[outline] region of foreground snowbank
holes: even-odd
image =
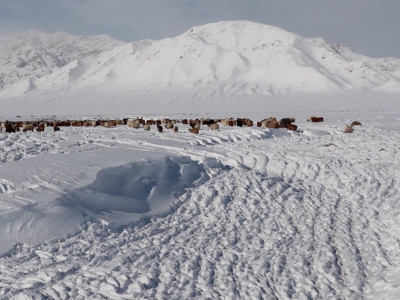
[[[399,294],[400,246],[399,216],[400,176],[399,155],[400,121],[396,110],[389,113],[370,111],[351,135],[343,133],[345,123],[354,120],[351,112],[325,113],[326,123],[308,124],[304,117],[297,120],[301,132],[256,128],[225,128],[215,132],[203,127],[199,135],[189,134],[181,124],[179,133],[136,130],[120,127],[111,129],[95,128],[67,128],[60,132],[0,135],[1,156],[0,175],[3,188],[0,194],[2,242],[11,245],[18,241],[0,260],[0,297],[99,299],[150,298],[168,299],[207,298],[345,299],[375,298],[394,299]],[[162,199],[172,199],[166,210],[154,217],[158,195]],[[118,226],[138,216],[142,217],[140,221]],[[64,228],[73,229],[74,234],[63,233]]]

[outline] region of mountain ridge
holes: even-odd
[[[359,89],[364,90],[400,91],[400,59],[392,58],[370,58],[354,52],[341,44],[330,44],[320,38],[306,38],[273,26],[247,21],[222,21],[193,27],[180,35],[156,41],[148,40],[122,44],[78,58],[51,71],[49,75],[30,77],[29,80],[10,87],[0,92],[0,97],[19,96],[32,91],[44,91],[53,90],[56,94],[58,89],[65,91],[76,89],[93,90],[108,88],[112,90],[138,94],[161,91],[165,89],[194,89],[198,95],[204,92],[204,97],[209,96],[231,95],[237,97],[256,94],[267,95],[282,95],[300,92],[324,92]]]

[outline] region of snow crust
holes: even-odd
[[[163,299],[206,298],[353,299],[396,299],[399,292],[400,253],[399,208],[399,158],[400,120],[396,111],[325,112],[325,123],[311,124],[306,122],[307,115],[301,112],[294,114],[300,132],[289,132],[284,129],[234,128],[221,127],[218,132],[203,127],[198,136],[189,133],[186,126],[179,124],[179,133],[136,130],[121,126],[111,129],[66,127],[59,132],[0,134],[1,159],[0,174],[0,235],[2,239],[0,263],[0,296],[4,298],[34,298],[38,297],[88,299],[158,298]],[[345,125],[356,119],[362,122],[351,135],[343,133]],[[269,116],[265,111],[250,116],[255,120]]]

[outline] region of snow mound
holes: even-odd
[[[168,208],[171,203],[188,188],[196,186],[209,179],[203,166],[187,157],[165,157],[159,160],[149,159],[144,161],[134,162],[127,165],[104,169],[98,173],[96,180],[87,187],[72,192],[68,195],[62,198],[61,203],[70,205],[74,204],[97,213],[108,212],[124,212],[137,214],[162,211]]]

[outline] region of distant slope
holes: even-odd
[[[94,37],[92,43],[88,37],[85,44],[68,50],[70,46],[58,46],[63,37],[58,37],[58,43],[46,43],[57,50],[58,56],[53,61],[51,55],[46,56],[50,60],[45,63],[55,67],[50,70],[38,68],[40,75],[46,72],[51,74],[33,80],[38,76],[26,75],[29,81],[20,80],[0,91],[0,100],[17,96],[24,102],[34,98],[49,101],[67,102],[73,99],[78,103],[86,102],[86,107],[99,104],[99,99],[113,99],[118,104],[134,103],[137,99],[157,95],[152,101],[174,102],[177,97],[194,100],[217,98],[232,99],[255,95],[294,95],[301,93],[337,92],[357,90],[366,91],[400,92],[400,58],[370,58],[356,53],[342,45],[332,45],[319,38],[305,38],[276,27],[245,21],[224,21],[195,27],[178,36],[157,41],[146,40],[127,44],[123,44],[104,38]],[[29,71],[31,65],[19,67]],[[59,49],[74,53],[69,56]],[[19,53],[25,48],[17,47]],[[114,42],[118,46],[110,49]],[[44,54],[48,50],[42,49]]]
[[[51,34],[35,30],[22,33],[5,35],[0,35],[0,89],[4,88],[25,79],[35,79],[51,73],[63,66],[78,59],[81,59],[91,55],[96,55],[102,52],[124,44],[105,35],[91,36],[76,36],[63,33],[55,33]]]

